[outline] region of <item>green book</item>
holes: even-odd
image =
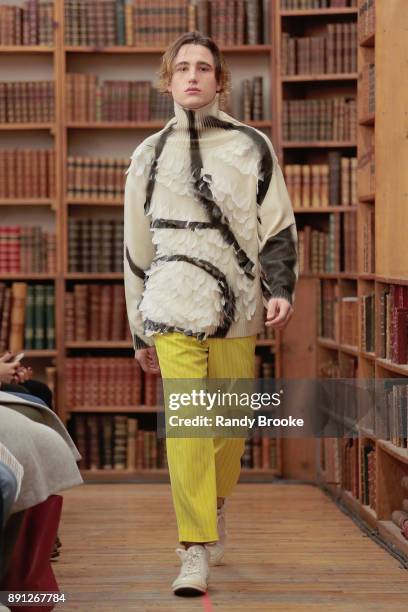
[[[29,285],[27,289],[26,303],[25,310],[25,334],[24,345],[25,349],[34,349],[34,285]]]
[[[55,349],[55,302],[54,285],[47,285],[45,288],[45,321],[46,349]]]
[[[39,349],[44,349],[45,331],[45,285],[34,285],[34,321],[34,349],[41,350]]]
[[[116,43],[119,45],[126,45],[125,26],[125,13],[124,0],[116,0]]]

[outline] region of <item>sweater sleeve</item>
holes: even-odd
[[[298,242],[295,218],[292,206],[281,169],[271,143],[268,138],[264,136],[269,152],[266,156],[270,163],[265,165],[266,169],[262,180],[269,181],[263,202],[258,202],[258,222],[259,256],[264,304],[266,308],[270,297],[284,298],[293,305],[295,298],[295,288],[298,277]]]
[[[127,314],[135,350],[154,345],[153,338],[145,336],[142,315],[139,306],[144,288],[145,271],[150,267],[154,254],[154,249],[150,227],[149,217],[144,214],[144,207],[146,192],[147,176],[145,170],[145,162],[143,158],[143,145],[140,145],[132,156],[132,161],[127,173],[124,202],[124,280]]]

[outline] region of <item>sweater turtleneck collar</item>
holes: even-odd
[[[192,128],[194,128],[199,132],[212,127],[209,117],[219,117],[219,93],[217,93],[213,99],[206,105],[196,109],[188,109],[182,106],[174,100],[174,110],[176,122],[175,126],[176,130],[187,131]]]

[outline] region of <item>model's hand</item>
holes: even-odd
[[[0,359],[0,382],[7,383],[11,383],[17,372],[20,366],[20,362],[9,361],[12,357],[11,353],[7,352],[7,353],[3,355]]]
[[[271,298],[268,303],[267,312],[267,317],[265,325],[268,327],[272,327],[276,329],[280,329],[285,327],[289,321],[293,314],[294,309],[290,303],[284,298]]]
[[[135,352],[135,357],[140,364],[143,370],[148,373],[155,374],[160,374],[160,370],[159,363],[155,347],[147,347],[149,348],[140,349]]]

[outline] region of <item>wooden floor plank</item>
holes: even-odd
[[[316,487],[301,485],[242,484],[237,487],[228,509],[229,542],[224,565],[212,569],[208,603],[201,598],[183,599],[172,595],[170,585],[178,572],[179,563],[174,551],[177,545],[175,516],[172,508],[170,487],[162,484],[142,484],[92,485],[88,484],[66,492],[60,534],[63,545],[60,558],[54,567],[61,590],[67,594],[68,602],[60,607],[63,612],[97,610],[105,612],[165,610],[187,612],[218,610],[225,611],[319,611],[323,612],[400,611],[408,609],[408,572],[391,556],[371,540]]]

